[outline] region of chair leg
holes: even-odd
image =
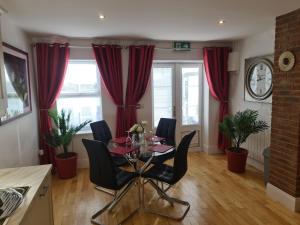
[[[129,182],[118,194],[115,198],[111,206],[109,206],[109,211],[112,211],[113,209],[117,204],[125,195],[131,187],[135,184],[136,180],[135,178],[134,180]]]
[[[145,208],[144,201],[144,188],[145,184],[149,181],[147,179],[146,183],[144,177],[142,180],[142,194],[141,192],[142,197],[141,202],[142,200],[142,208],[144,209]]]
[[[164,183],[162,182],[161,182],[162,189],[165,193],[166,192],[173,186],[169,184],[168,185],[165,189],[164,187]],[[144,184],[144,185],[148,183],[150,181],[147,179],[146,178],[143,184]]]
[[[142,183],[143,185],[148,183],[150,181],[147,179],[143,179]]]
[[[150,184],[154,187],[154,190],[155,188],[157,192],[160,197],[161,198],[162,198],[169,202],[170,205],[173,206],[173,202],[169,196],[162,190],[164,189],[159,188],[158,183],[153,182],[150,178],[149,180]]]
[[[91,219],[91,223],[98,225],[105,225],[103,224],[102,224],[96,221],[95,219],[99,216],[104,212],[105,212],[107,208],[111,205],[113,201],[111,202],[106,205],[100,210],[96,212],[96,213],[92,215]]]
[[[139,206],[141,206],[141,179],[138,179],[138,194]]]
[[[160,188],[164,191],[162,192],[167,192],[172,186],[173,185],[168,185],[168,187],[164,189],[164,185],[162,181],[161,183],[161,187],[163,188]],[[147,184],[149,181],[149,179],[143,179],[143,185]],[[156,192],[158,193],[160,197],[162,197],[160,192]],[[157,184],[158,186],[158,182],[157,180]]]
[[[121,191],[114,195],[114,199],[93,215],[92,214],[91,221],[92,223],[98,225],[105,225],[96,221],[97,216],[98,217],[106,211],[106,210],[111,211],[115,206],[124,196],[133,185],[136,181],[136,179],[130,181]],[[140,206],[140,204],[138,207],[125,218],[120,222],[118,224],[120,225],[131,217],[139,210]]]
[[[172,186],[173,185],[168,185],[168,187],[162,190],[165,192],[167,192]],[[163,186],[162,185],[162,187],[163,187]]]
[[[143,186],[142,200],[143,198],[142,206],[143,204],[143,209],[147,212],[155,214],[168,218],[176,220],[181,220],[185,217],[188,212],[190,208],[190,204],[188,202],[180,200],[181,199],[174,198],[167,195],[164,190],[161,189],[153,180],[149,179],[148,179],[150,184],[154,187],[161,197],[166,200],[173,206],[173,202],[174,203],[180,204],[186,206],[186,208],[184,212],[181,216],[177,217],[169,216],[171,215],[164,214],[161,212],[153,209],[149,209],[145,207],[144,198],[144,188]],[[170,187],[166,188],[169,189],[169,188]],[[144,185],[144,180],[143,183]]]
[[[99,191],[103,192],[112,196],[115,196],[116,194],[116,192],[115,191],[111,191],[106,189],[99,186],[96,186],[95,189]]]

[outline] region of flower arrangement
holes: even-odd
[[[139,123],[137,123],[132,126],[129,131],[131,133],[135,133],[137,134],[144,133],[146,125],[147,125],[147,121],[142,121]]]

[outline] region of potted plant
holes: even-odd
[[[231,139],[232,143],[232,147],[231,147],[226,150],[228,165],[228,169],[233,172],[241,173],[245,171],[247,157],[249,151],[241,147],[241,144],[245,142],[250,135],[253,134],[258,133],[265,130],[269,127],[266,122],[258,119],[258,111],[247,109],[247,110],[238,112],[234,115],[225,117],[223,121],[219,126],[221,132],[226,136]]]
[[[70,121],[71,112],[66,113],[63,108],[59,114],[56,110],[50,111],[48,113],[53,122],[55,126],[46,136],[46,141],[48,145],[60,151],[60,153],[55,156],[56,167],[58,172],[59,177],[64,179],[73,177],[76,175],[77,165],[77,153],[68,151],[68,147],[72,140],[73,136],[91,121],[88,120],[82,123],[77,126],[71,126]]]

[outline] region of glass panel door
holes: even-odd
[[[199,104],[199,67],[182,67],[181,70],[182,95],[181,99],[182,113],[182,125],[194,125],[199,124],[199,118],[200,120],[199,111],[200,109]]]
[[[173,93],[173,81],[174,65],[162,64],[154,64],[152,71],[152,94],[153,92],[152,99],[153,105],[152,109],[153,121],[153,127],[156,128],[158,124],[160,118],[173,118],[173,100],[174,102]]]
[[[176,90],[178,90],[176,93],[176,99],[175,103],[176,107],[177,123],[177,144],[184,135],[196,129],[196,134],[192,141],[191,146],[200,146],[201,138],[201,110],[202,106],[201,104],[202,82],[202,71],[203,71],[201,63],[197,64],[191,63],[181,63],[176,65]]]
[[[200,146],[201,128],[201,99],[202,87],[203,67],[202,63],[164,63],[158,62],[153,64],[152,73],[152,128],[156,128],[160,118],[176,118],[177,122],[176,129],[176,143],[178,144],[183,136],[192,130],[196,130],[197,132],[192,142],[192,146]]]

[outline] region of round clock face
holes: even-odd
[[[249,93],[252,97],[258,100],[262,100],[267,98],[268,97],[269,97],[272,92],[272,68],[271,63],[266,60],[262,60],[259,62],[255,63],[250,66],[248,72],[247,70],[247,75],[246,86]]]

